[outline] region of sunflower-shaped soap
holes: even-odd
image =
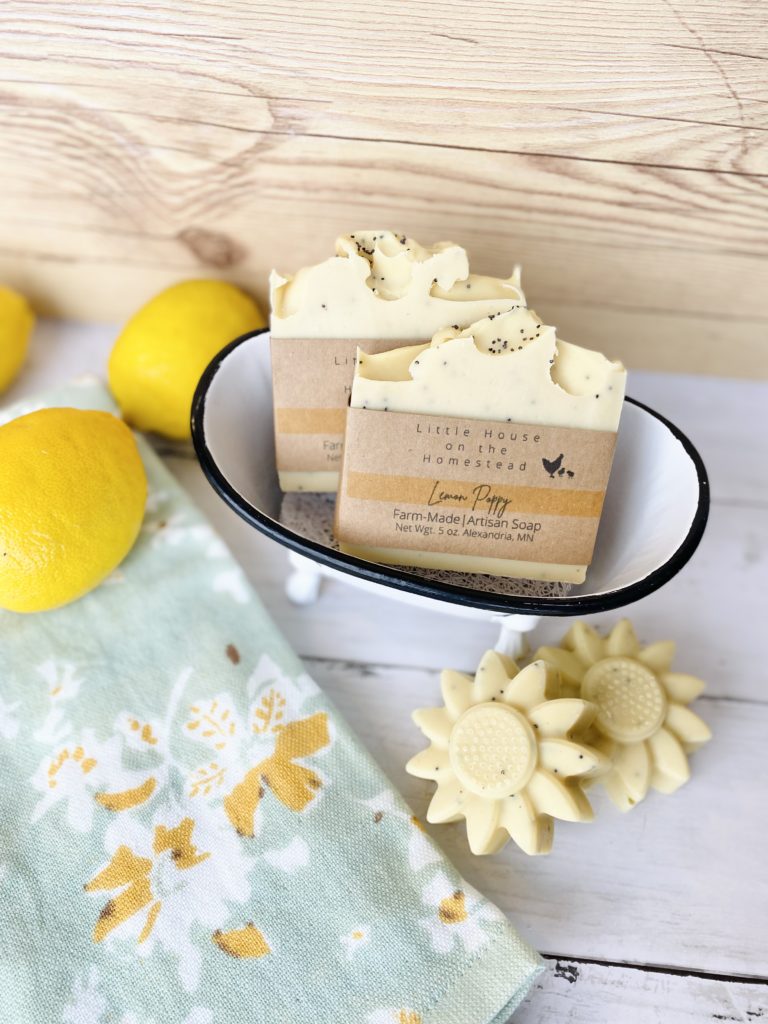
[[[671,793],[689,779],[690,771],[687,755],[709,740],[711,733],[706,723],[686,706],[702,692],[705,683],[693,676],[669,671],[676,650],[673,642],[658,642],[642,648],[629,620],[621,620],[605,638],[585,623],[577,622],[563,638],[560,647],[540,647],[535,656],[559,671],[567,691],[595,704],[597,711],[588,739],[611,760],[611,769],[599,778],[614,803],[622,810],[628,810],[645,798],[650,786],[663,793]]]
[[[559,676],[543,661],[536,661],[520,671],[512,660],[493,651],[486,652],[474,678],[448,669],[442,673],[441,684],[444,707],[416,710],[412,718],[432,744],[409,761],[405,769],[412,775],[438,783],[427,813],[427,821],[441,823],[466,819],[469,846],[474,854],[496,853],[511,838],[529,855],[549,852],[553,837],[553,820],[590,821],[594,814],[582,788],[583,779],[606,768],[604,755],[581,741],[597,710],[585,700],[560,697]]]

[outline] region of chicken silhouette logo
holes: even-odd
[[[570,478],[574,477],[574,471],[568,469],[563,465],[564,453],[560,453],[555,459],[550,460],[542,457],[542,465],[551,478],[554,479],[556,475],[561,477],[566,475]]]

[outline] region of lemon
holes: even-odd
[[[99,584],[124,558],[136,539],[142,521],[147,489],[145,472],[134,437],[125,423],[109,413],[54,407],[24,415],[0,427],[0,608],[21,612],[47,610],[75,600]]]
[[[35,320],[34,314],[25,298],[10,288],[0,286],[0,392],[4,391],[15,378],[23,363],[27,353],[29,339]]]
[[[175,439],[188,439],[190,435],[190,410],[195,389],[203,372],[213,357],[228,343],[241,334],[265,326],[265,322],[255,302],[235,285],[215,280],[190,280],[172,286],[155,296],[128,321],[116,342],[109,361],[109,379],[112,390],[127,421],[141,430],[154,432]]]

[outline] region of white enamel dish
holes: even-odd
[[[510,595],[421,577],[403,568],[386,566],[345,555],[288,527],[279,520],[282,497],[278,484],[274,455],[269,332],[264,330],[239,337],[215,357],[200,380],[192,407],[192,433],[195,449],[208,480],[224,501],[256,529],[314,562],[355,579],[411,595],[509,615],[570,615],[597,612],[624,606],[656,590],[672,578],[688,562],[703,535],[709,508],[708,480],[702,460],[688,438],[664,417],[629,397],[625,401],[615,456],[593,559],[585,581],[562,596]]]

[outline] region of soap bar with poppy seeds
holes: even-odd
[[[594,813],[583,787],[609,767],[607,759],[588,743],[588,731],[597,709],[585,699],[564,699],[558,674],[541,660],[520,669],[512,660],[492,650],[483,656],[474,678],[448,669],[441,674],[443,706],[418,709],[412,716],[431,744],[408,761],[406,772],[438,784],[429,806],[426,820],[436,824],[465,820],[468,840],[473,854],[495,854],[511,839],[526,853],[533,855],[551,852],[555,819],[579,822],[591,822]]]
[[[555,331],[520,303],[515,309],[486,318],[463,331],[451,329],[437,333],[430,344],[371,355],[361,353],[352,392],[336,527],[341,550],[373,561],[544,580],[583,582],[592,554],[624,396],[626,370],[601,354],[557,339]]]
[[[466,250],[451,242],[439,242],[429,248],[389,230],[357,232],[337,239],[335,256],[300,270],[294,276],[271,275],[271,333],[277,469],[283,491],[333,491],[337,490],[346,414],[358,345],[367,353],[430,341],[437,330],[453,324],[456,331],[484,316],[507,309],[524,300],[517,269],[508,280],[470,274]]]

